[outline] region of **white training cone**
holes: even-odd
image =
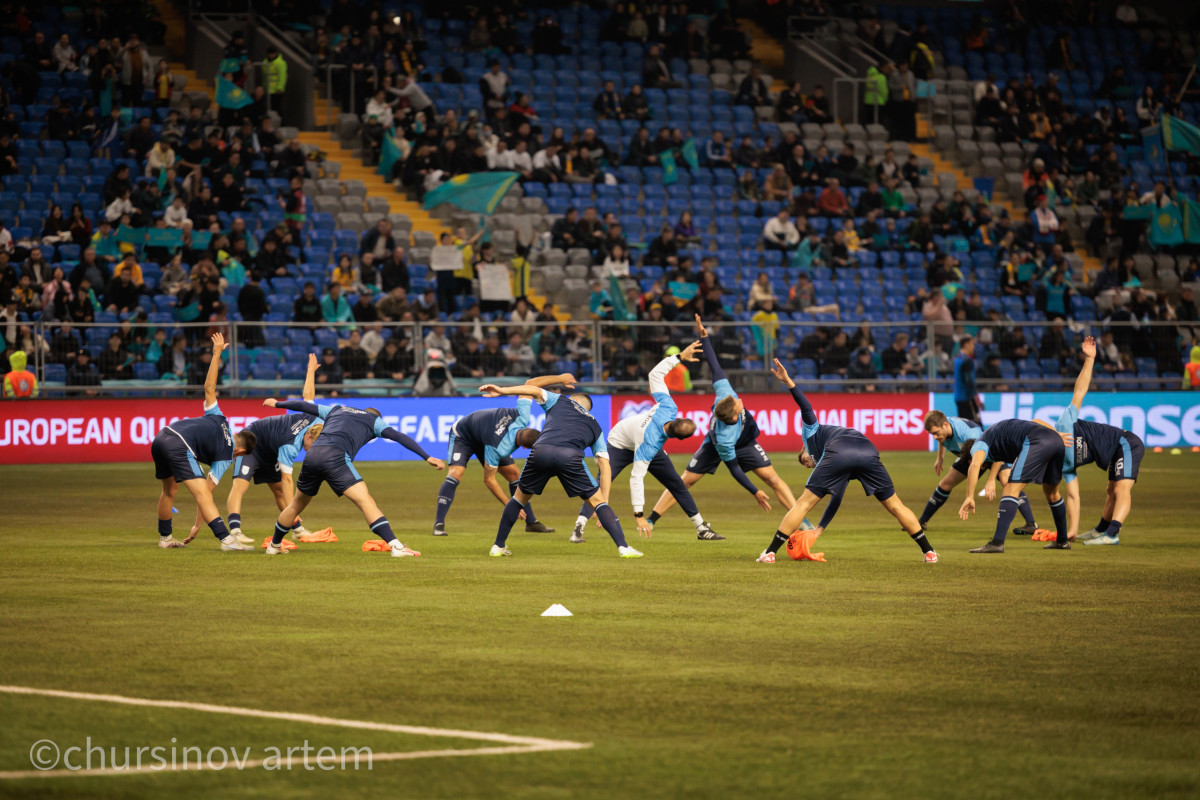
[[[540,615],[543,617],[569,617],[574,615],[562,605],[557,603],[552,605]]]

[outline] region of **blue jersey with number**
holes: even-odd
[[[343,406],[317,406],[320,417],[326,422],[318,441],[321,446],[336,447],[343,450],[353,459],[364,446],[380,436],[387,426],[381,417],[364,410]]]
[[[227,421],[217,403],[204,409],[204,415],[200,417],[182,419],[170,424],[167,428],[180,438],[198,463],[209,465],[214,481],[218,481],[223,474],[232,465],[233,455],[233,438]]]
[[[303,448],[304,435],[312,425],[318,423],[318,418],[307,414],[286,414],[259,419],[245,429],[255,434],[256,438],[255,452],[260,464],[267,465],[276,463],[285,468],[292,466]]]
[[[1002,421],[992,426],[982,433],[971,449],[971,456],[980,451],[985,453],[986,458],[992,462],[1001,461],[1007,463],[1013,463],[1020,455],[1026,439],[1031,431],[1039,427],[1034,423],[1021,420],[1012,419]]]
[[[1074,435],[1074,446],[1066,449],[1063,468],[1064,478],[1068,483],[1076,478],[1077,468],[1093,462],[1102,469],[1107,469],[1121,451],[1124,431],[1120,428],[1102,423],[1078,419],[1079,409],[1072,403],[1062,412],[1055,426],[1056,430],[1062,433],[1068,433]]]
[[[539,403],[546,410],[546,420],[536,446],[550,446],[574,449],[581,452],[590,448],[594,456],[608,458],[607,448],[603,431],[599,423],[585,408],[570,397],[543,391]]]
[[[483,447],[485,455],[485,463],[489,466],[498,466],[501,459],[509,457],[516,448],[516,437],[518,432],[529,425],[532,399],[523,397],[518,400],[516,408],[504,408],[475,411],[459,419],[454,427],[455,434]]]

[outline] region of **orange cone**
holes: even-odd
[[[293,542],[285,539],[280,542],[280,548],[285,551],[297,549],[297,545]],[[267,548],[272,542],[272,537],[269,536],[264,538],[262,545],[263,549]]]
[[[298,538],[301,542],[308,543],[337,542],[338,540],[331,527],[327,527],[326,529],[302,535]]]
[[[811,547],[819,535],[814,531],[798,531],[790,536],[787,545],[787,551],[790,558],[797,561],[802,560],[825,562],[824,553],[811,553]]]

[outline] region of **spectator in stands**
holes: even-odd
[[[659,235],[652,240],[645,256],[645,263],[649,265],[666,266],[676,266],[679,262],[679,246],[673,229],[665,224],[661,227]]]
[[[1023,327],[1012,327],[1007,329],[1001,334],[999,342],[1000,352],[1002,357],[1014,362],[1024,359],[1030,355],[1031,350],[1025,337]]]
[[[51,340],[48,360],[52,363],[64,364],[69,367],[75,360],[77,352],[83,347],[78,335],[74,331],[70,320],[63,320],[58,331]]]
[[[630,261],[623,248],[620,244],[616,244],[611,250],[605,258],[601,266],[600,275],[604,279],[612,276],[621,277],[629,277],[630,273]]]
[[[91,361],[88,349],[80,347],[76,353],[74,358],[67,371],[66,386],[99,386],[102,380],[95,365]]]
[[[374,375],[371,370],[371,358],[361,345],[362,336],[358,330],[351,330],[346,345],[341,348],[338,357],[338,362],[344,374],[344,379],[358,380],[374,378]]]
[[[137,32],[129,34],[121,56],[121,85],[123,106],[136,106],[140,104],[147,85],[153,85],[153,61],[147,49],[141,42]]]
[[[182,228],[185,222],[189,222],[188,215],[188,211],[185,205],[184,198],[177,194],[172,200],[171,204],[165,211],[163,215],[163,221],[168,228]]]
[[[66,278],[64,270],[61,266],[54,266],[50,274],[50,278],[43,284],[41,300],[42,314],[42,321],[69,320],[69,304],[73,297],[73,291],[70,283]]]
[[[74,298],[68,305],[68,311],[70,320],[75,323],[89,323],[94,321],[95,312],[101,307],[91,288],[91,283],[86,277],[74,284]]]
[[[622,121],[626,118],[626,114],[623,101],[616,89],[613,81],[609,80],[604,83],[602,91],[598,93],[593,102],[593,107],[598,119],[610,119]]]
[[[931,292],[922,306],[921,313],[927,324],[932,326],[935,341],[940,349],[947,354],[952,350],[954,344],[953,335],[953,319],[944,295],[939,289]]]
[[[791,197],[794,187],[782,164],[776,162],[764,183],[762,192],[764,200],[771,202],[787,202]]]
[[[19,167],[17,162],[18,152],[10,134],[6,131],[0,131],[0,177],[16,174],[19,172]]]
[[[114,333],[109,337],[107,348],[100,353],[99,360],[99,370],[102,380],[127,380],[133,378],[132,365],[136,359],[125,347],[120,334]]]
[[[1060,321],[1071,318],[1072,289],[1066,281],[1065,272],[1056,269],[1046,283],[1042,293],[1044,297],[1044,313],[1048,319]]]
[[[800,245],[801,237],[800,232],[790,218],[786,209],[781,209],[775,216],[767,220],[762,231],[763,243],[767,250],[788,252],[795,249]]]
[[[735,104],[755,107],[771,105],[769,88],[762,76],[761,69],[757,66],[753,66],[749,74],[741,82],[735,97]]]
[[[317,385],[334,386],[343,384],[347,376],[338,360],[338,356],[335,350],[330,347],[322,348],[320,369],[316,372],[315,381]],[[335,390],[329,393],[335,397],[339,393]]]
[[[532,336],[535,330],[538,313],[523,296],[516,299],[513,309],[509,315],[508,319],[515,327],[509,330],[516,330],[526,337]]]
[[[801,124],[807,121],[806,110],[800,82],[794,80],[780,95],[776,105],[777,118],[779,122],[791,122],[795,124]]]
[[[339,283],[331,282],[328,287],[327,292],[321,299],[321,317],[327,323],[341,327],[341,323],[353,323],[353,315],[344,294],[344,289]],[[354,330],[354,324],[346,325],[349,329]]]
[[[487,118],[491,119],[494,115],[496,110],[508,106],[509,92],[511,84],[509,77],[503,70],[499,61],[494,59],[489,64],[488,70],[481,77],[479,81],[479,89],[484,101],[484,108]],[[479,20],[486,25],[486,20]]]
[[[304,284],[301,295],[293,302],[293,322],[312,323],[321,322],[323,318],[321,300],[317,295],[315,286],[312,281],[308,281]]]
[[[398,381],[404,380],[406,376],[412,370],[412,354],[410,349],[402,349],[400,345],[405,344],[409,341],[398,334],[387,340],[382,351],[376,357],[373,368],[374,376],[380,378],[388,378]]]
[[[402,285],[396,284],[378,304],[378,313],[384,320],[396,322],[402,319],[405,314],[411,312],[411,306],[407,298],[407,288]]]
[[[657,44],[651,44],[643,58],[642,73],[643,85],[650,88],[667,89],[675,89],[682,88],[682,84],[675,79],[662,55],[662,47]]]
[[[129,269],[123,269],[118,272],[105,291],[104,300],[106,307],[110,312],[119,314],[131,311],[137,307],[141,293],[138,287],[133,281],[133,272]]]
[[[750,288],[746,310],[753,311],[766,307],[769,302],[772,311],[778,303],[778,299],[773,290],[768,274],[761,271]]]
[[[853,216],[853,210],[844,192],[840,189],[839,182],[836,178],[830,178],[827,184],[817,199],[817,208],[822,216],[835,217]]]
[[[505,370],[506,374],[521,375],[530,374],[534,366],[535,355],[520,332],[514,330],[509,334],[508,343],[503,350],[507,365]]]
[[[878,373],[873,363],[871,350],[866,347],[860,347],[854,351],[846,375],[849,380],[874,382],[878,379]],[[874,392],[876,388],[872,382],[853,387],[852,391]]]
[[[705,147],[705,157],[709,166],[715,168],[728,168],[733,167],[733,156],[726,142],[722,130],[714,131],[711,138]]]
[[[899,333],[894,336],[892,343],[881,354],[881,366],[884,373],[895,376],[902,376],[909,373],[910,367],[907,354],[908,350],[908,335],[904,333]]]

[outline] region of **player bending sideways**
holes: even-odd
[[[695,502],[663,448],[667,438],[687,439],[695,433],[696,425],[692,420],[677,418],[678,408],[668,391],[665,381],[666,375],[682,361],[697,362],[695,354],[702,346],[697,340],[677,355],[672,355],[662,360],[649,374],[649,390],[656,403],[651,409],[624,419],[613,427],[608,438],[610,465],[614,479],[628,466],[633,464],[629,480],[631,499],[639,534],[649,538],[653,528],[644,515],[644,477],[648,473],[661,483],[680,505],[695,527],[699,540],[722,540],[726,538],[714,532],[701,516]],[[584,529],[593,512],[592,506],[585,502],[580,510],[570,541],[576,543],[584,542]]]
[[[708,432],[701,446],[689,463],[682,476],[684,486],[689,489],[705,475],[714,473],[723,462],[737,482],[754,497],[759,506],[765,511],[772,510],[768,496],[754,485],[745,473],[752,471],[769,485],[782,505],[792,508],[796,501],[789,487],[777,474],[764,450],[757,442],[759,430],[752,414],[746,411],[743,403],[724,374],[713,347],[707,345],[702,348],[711,373],[716,398]],[[676,503],[672,491],[663,491],[651,514],[648,522],[652,525]],[[708,333],[697,314],[695,320],[703,341],[708,338]]]
[[[291,501],[294,495],[293,475],[294,464],[302,449],[307,449],[321,432],[322,424],[318,418],[305,414],[292,415],[278,415],[259,419],[244,429],[255,435],[256,445],[251,453],[237,457],[233,465],[232,484],[227,501],[227,518],[231,534],[244,544],[251,544],[254,540],[242,534],[241,513],[243,499],[252,482],[256,485],[266,483],[272,492],[278,509],[282,511]],[[310,403],[315,396],[315,371],[320,365],[315,355],[310,354],[306,377],[302,390],[302,398]],[[292,529],[293,538],[308,533],[298,518]],[[200,523],[198,518],[186,542],[190,541],[198,532]]]
[[[542,432],[533,446],[520,475],[516,492],[505,508],[500,521],[496,538],[489,555],[493,557],[511,556],[511,552],[506,546],[506,540],[521,511],[533,496],[541,494],[551,477],[556,477],[569,497],[580,497],[593,508],[601,524],[617,545],[620,558],[636,558],[644,555],[628,545],[618,518],[607,502],[612,478],[605,438],[600,425],[590,413],[592,402],[587,394],[560,395],[548,392],[542,387],[528,384],[522,386],[502,388],[492,385],[481,386],[479,391],[488,397],[511,396],[530,397],[545,409],[546,417]],[[591,449],[600,473],[599,484],[584,463],[584,452]],[[562,374],[554,381],[572,389],[576,381],[572,375]]]
[[[1078,536],[1087,545],[1118,545],[1120,530],[1131,509],[1131,495],[1145,451],[1143,442],[1135,433],[1102,423],[1078,419],[1082,404],[1090,385],[1096,352],[1095,339],[1087,337],[1081,347],[1085,360],[1075,385],[1071,403],[1058,418],[1055,428],[1067,441],[1063,469],[1063,478],[1067,485],[1068,537],[1072,538],[1078,527],[1080,514],[1080,495],[1076,472],[1079,467],[1091,462],[1108,471],[1108,481],[1103,515],[1094,529]]]
[[[480,410],[464,416],[455,423],[450,434],[447,459],[447,476],[439,490],[433,536],[446,536],[445,520],[469,461],[473,455],[484,467],[484,484],[503,505],[507,505],[510,495],[515,494],[519,472],[510,454],[518,447],[530,448],[540,433],[529,426],[532,399],[521,397],[515,408]],[[545,526],[537,519],[530,504],[522,510],[519,518],[525,519],[525,532],[553,533],[554,529]],[[558,376],[529,379],[528,385],[545,387],[558,380]],[[509,496],[503,493],[496,478],[497,473],[504,477],[509,487]]]
[[[161,481],[162,487],[157,509],[158,517],[159,547],[164,549],[185,547],[185,543],[172,536],[172,510],[179,484],[185,485],[196,499],[199,517],[206,523],[219,541],[222,551],[251,550],[228,531],[214,500],[209,478],[204,477],[200,464],[209,464],[212,485],[216,485],[235,457],[243,456],[253,451],[256,445],[254,434],[245,430],[233,436],[217,402],[217,387],[223,350],[228,346],[221,333],[212,335],[213,355],[204,385],[204,416],[179,420],[160,430],[151,445],[156,477]]]
[[[961,417],[949,417],[939,410],[932,410],[925,416],[924,429],[940,444],[934,466],[935,474],[942,475],[944,455],[947,451],[956,457],[951,469],[941,480],[928,500],[925,508],[918,519],[924,528],[934,515],[948,500],[954,488],[966,479],[970,461],[969,454],[963,452],[963,442],[977,440],[984,429],[972,420]],[[1026,492],[1021,492],[1019,496],[1019,510],[1025,521],[1025,526],[1012,530],[1014,534],[1031,535],[1036,532],[1037,527]],[[998,473],[1001,483],[1007,484],[1011,470],[1007,465]],[[990,471],[991,463],[985,462],[981,469]]]
[[[812,470],[801,497],[785,516],[768,547],[756,560],[762,563],[774,563],[777,552],[799,528],[806,515],[827,494],[830,500],[820,521],[814,530],[806,535],[805,550],[828,526],[839,508],[848,482],[854,479],[861,484],[866,494],[874,496],[921,548],[925,563],[936,563],[938,558],[915,514],[900,501],[888,472],[881,462],[878,449],[859,430],[820,423],[811,405],[777,358],[771,373],[787,386],[801,411],[803,424],[802,431],[805,447],[800,456],[801,463]]]
[[[293,499],[281,512],[276,523],[271,543],[264,552],[269,555],[278,555],[286,552],[279,545],[324,483],[328,484],[338,497],[344,496],[350,499],[362,514],[371,531],[390,545],[392,557],[416,557],[421,553],[405,547],[395,536],[388,521],[372,498],[362,477],[353,465],[353,460],[362,447],[377,438],[384,438],[402,445],[422,458],[437,470],[445,469],[444,462],[429,455],[410,437],[384,424],[379,411],[373,408],[363,410],[342,406],[318,405],[305,401],[267,399],[263,405],[307,414],[325,422],[322,431],[309,448]]]
[[[1064,440],[1054,431],[1031,422],[1013,419],[1000,422],[984,431],[975,442],[965,442],[963,446],[972,455],[967,477],[967,494],[958,514],[965,522],[975,510],[975,492],[982,466],[987,461],[993,462],[986,491],[989,500],[995,497],[995,476],[1006,461],[1013,464],[1011,475],[1001,497],[994,536],[988,543],[969,551],[973,553],[1003,553],[1006,535],[1018,509],[1020,493],[1028,483],[1040,483],[1050,507],[1057,533],[1056,541],[1047,545],[1044,549],[1069,549],[1065,503],[1059,491],[1064,457]]]

